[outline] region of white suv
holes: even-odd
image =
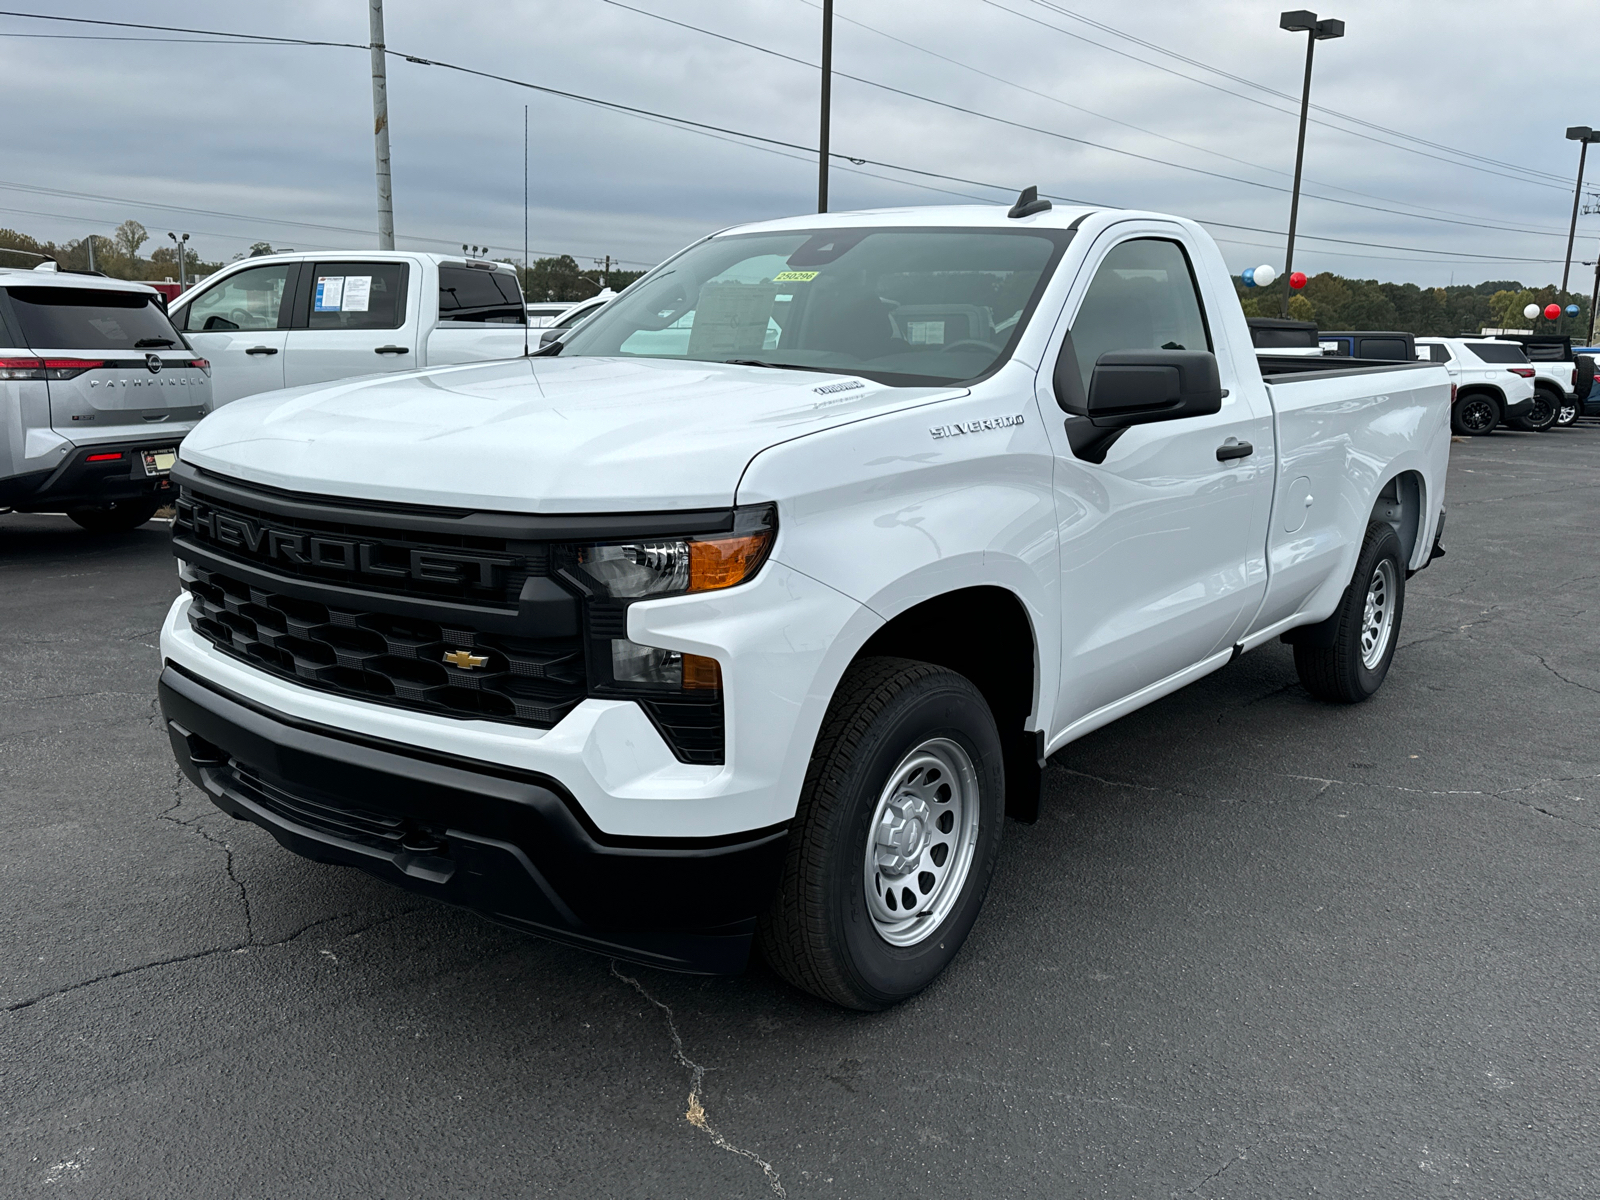
[[[1534,382],[1535,373],[1520,345],[1484,339],[1417,338],[1417,359],[1445,365],[1457,392],[1451,410],[1452,432],[1463,435],[1481,435],[1491,433],[1504,422],[1514,421],[1520,425],[1533,417],[1538,397]]]

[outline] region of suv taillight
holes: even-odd
[[[73,378],[89,370],[103,367],[105,362],[97,360],[14,358],[0,359],[0,380],[63,380]]]
[[[1531,367],[1512,367],[1508,368],[1512,373],[1525,378],[1533,378],[1535,374],[1535,369]]]

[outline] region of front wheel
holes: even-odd
[[[995,721],[984,698],[968,679],[947,669],[906,659],[868,658],[851,665],[835,694],[817,740],[793,826],[778,896],[761,922],[758,942],[770,966],[795,986],[849,1008],[874,1011],[899,1003],[924,989],[956,955],[976,920],[995,865],[1004,815],[1003,753]]]
[[[1493,397],[1482,393],[1473,393],[1459,398],[1452,409],[1451,416],[1452,431],[1459,435],[1475,436],[1487,434],[1493,431],[1501,421],[1501,407]]]
[[[1579,416],[1580,407],[1578,402],[1574,399],[1563,399],[1558,409],[1554,424],[1556,427],[1567,428],[1576,424]]]
[[[1546,390],[1541,389],[1536,392],[1535,398],[1529,409],[1519,420],[1520,429],[1531,432],[1544,432],[1555,426],[1561,406]]]
[[[1329,702],[1353,703],[1365,700],[1379,689],[1391,664],[1399,635],[1404,603],[1405,569],[1398,537],[1390,524],[1372,521],[1368,527],[1354,575],[1335,612],[1335,634],[1331,645],[1295,644],[1295,663],[1301,683],[1313,696]]]
[[[82,528],[91,533],[120,533],[130,531],[144,524],[152,518],[163,502],[159,497],[111,502],[102,506],[72,510],[67,515]]]

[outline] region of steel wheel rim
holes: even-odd
[[[1494,422],[1493,408],[1486,399],[1470,399],[1463,405],[1461,417],[1462,423],[1472,433],[1487,432]]]
[[[1397,576],[1392,561],[1386,558],[1380,560],[1369,581],[1361,631],[1362,662],[1367,669],[1374,670],[1381,662],[1387,649],[1393,626]]]
[[[966,883],[976,851],[980,809],[977,771],[967,750],[948,738],[934,738],[921,743],[905,756],[890,775],[873,811],[864,858],[864,895],[876,933],[892,946],[916,946],[934,933],[952,911]]]

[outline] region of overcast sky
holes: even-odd
[[[1001,201],[1030,182],[1048,194],[1164,211],[1271,232],[1212,227],[1232,268],[1282,262],[1306,36],[1278,30],[1279,3],[1126,0],[837,0],[834,57],[836,71],[1047,132],[1025,130],[845,78],[834,81],[833,149],[890,166],[835,164],[833,209]],[[370,56],[363,49],[88,39],[185,36],[0,17],[0,110],[7,114],[0,174],[0,224],[55,240],[107,232],[131,216],[159,236],[188,230],[204,258],[227,259],[257,240],[303,249],[375,245]],[[1559,281],[1578,155],[1564,128],[1600,122],[1592,3],[1362,0],[1320,13],[1347,21],[1346,37],[1318,44],[1312,114],[1295,267],[1432,285],[1514,277],[1534,284]],[[496,256],[521,256],[523,104],[531,116],[531,250],[650,265],[693,238],[729,224],[815,210],[816,164],[806,153],[728,140],[445,69],[389,58],[395,227],[400,247],[441,250],[486,243]],[[798,145],[816,146],[820,10],[808,0],[626,0],[631,6],[803,60],[790,61],[598,0],[387,0],[390,49]],[[364,0],[260,0],[248,6],[166,0],[66,0],[35,12],[366,44],[369,30]],[[1574,260],[1595,260],[1600,215],[1581,216]],[[1573,266],[1574,290],[1589,290],[1593,266]],[[959,177],[1000,189],[912,175],[896,167]]]

